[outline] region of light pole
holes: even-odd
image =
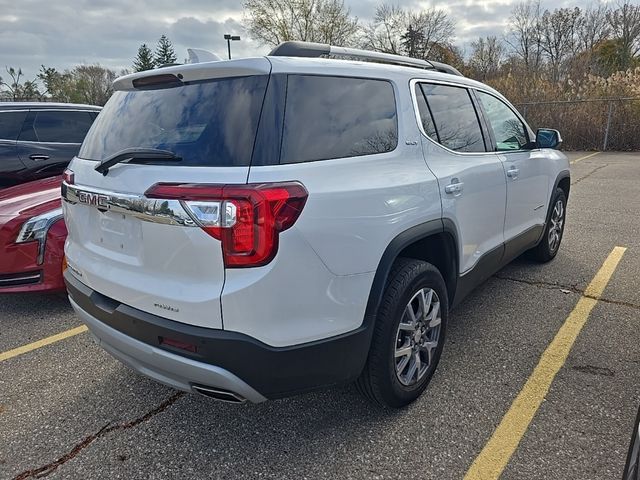
[[[233,41],[238,41],[240,40],[240,36],[236,35],[225,34],[224,37],[225,40],[227,40],[228,48],[228,58],[231,59],[231,51],[230,42]]]

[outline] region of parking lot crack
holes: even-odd
[[[54,472],[57,468],[71,460],[77,456],[82,451],[98,439],[112,432],[124,430],[132,428],[144,422],[161,413],[171,406],[180,398],[185,395],[185,392],[177,392],[159,405],[145,414],[131,421],[115,424],[108,423],[98,430],[97,432],[86,437],[65,454],[56,460],[46,465],[25,471],[14,477],[14,480],[23,480],[29,478],[43,478]]]
[[[587,174],[577,179],[573,182],[570,184],[575,185],[588,178],[600,170],[610,165],[608,164],[604,164],[597,167],[593,170]]]
[[[552,290],[563,290],[571,293],[575,293],[585,297],[593,299],[604,303],[616,305],[634,309],[640,310],[640,305],[634,303],[603,297],[596,297],[586,294],[584,290],[579,288],[574,285],[565,285],[556,283],[540,281],[535,281],[501,275],[495,275],[494,277],[498,279],[508,281],[534,286],[538,288],[542,288]]]
[[[556,290],[566,290],[575,293],[579,294],[584,295],[584,290],[579,289],[574,285],[567,285],[556,283],[541,281],[528,280],[520,278],[511,277],[503,275],[495,275],[495,278],[502,280],[520,283],[547,289]]]

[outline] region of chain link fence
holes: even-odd
[[[609,98],[566,101],[532,102],[516,104],[515,105],[533,129],[544,127],[558,129],[563,137],[563,150],[604,150],[627,151],[640,150],[640,97],[626,97],[624,98]]]

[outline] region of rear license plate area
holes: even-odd
[[[142,229],[139,220],[124,214],[107,211],[103,212],[96,209],[94,216],[96,223],[94,230],[95,234],[94,243],[98,246],[116,252],[127,255],[137,256],[140,250],[142,242]]]

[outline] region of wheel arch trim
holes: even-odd
[[[561,182],[568,178],[570,183],[570,170],[562,170],[557,176],[552,189],[549,196],[549,203],[546,216],[545,221],[538,243],[543,239],[547,224],[548,224],[551,216],[552,210],[552,201],[556,191],[558,189]],[[566,198],[568,204],[569,191],[567,191]]]
[[[403,250],[409,246],[417,242],[438,234],[446,233],[452,236],[454,250],[453,254],[455,267],[454,272],[455,280],[458,276],[458,235],[453,221],[446,219],[435,219],[412,227],[398,234],[387,246],[379,262],[374,278],[367,303],[365,313],[365,323],[374,319],[378,310],[393,264]],[[455,282],[453,288],[453,292],[449,292],[451,296],[450,303],[455,293]]]

